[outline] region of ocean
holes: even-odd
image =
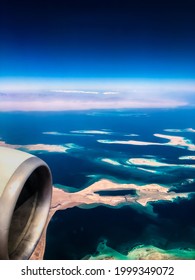
[[[44,259],[65,259],[108,258],[132,258],[130,253],[140,248],[146,251],[149,245],[155,250],[161,250],[168,255],[173,254],[173,258],[195,258],[195,174],[194,170],[195,162],[193,158],[195,154],[195,110],[187,108],[160,110],[152,109],[134,110],[99,110],[60,112],[6,112],[0,113],[0,140],[10,145],[18,145],[25,150],[31,145],[41,144],[46,145],[56,145],[67,148],[65,152],[37,151],[27,151],[34,153],[48,164],[52,172],[54,186],[73,192],[83,189],[102,179],[107,179],[120,184],[135,184],[141,187],[147,184],[159,184],[177,193],[185,193],[189,196],[185,198],[176,198],[172,200],[158,200],[148,202],[146,206],[136,204],[127,206],[121,205],[114,207],[102,205],[92,205],[91,208],[81,207],[76,207],[56,212],[48,226],[46,248]],[[171,143],[167,137],[181,137],[184,142],[180,145]],[[128,159],[146,159],[146,164],[130,164]],[[118,195],[136,195],[133,191],[129,193],[119,192]],[[111,193],[100,193],[105,196]],[[178,251],[174,256],[173,249]]]

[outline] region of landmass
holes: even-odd
[[[77,192],[71,193],[55,187],[53,189],[52,201],[49,214],[47,223],[45,229],[41,238],[35,250],[30,259],[43,259],[45,249],[46,239],[46,233],[49,222],[52,217],[56,211],[74,207],[76,206],[88,209],[92,207],[97,207],[98,205],[102,205],[110,207],[120,207],[124,205],[129,205],[138,204],[142,206],[146,206],[148,202],[152,202],[162,200],[172,200],[178,197],[188,197],[188,193],[180,193],[170,192],[169,188],[156,184],[149,184],[140,186],[133,184],[122,184],[116,183],[106,179],[102,179],[86,188]],[[97,193],[99,191],[116,191],[118,190],[135,190],[137,195],[135,196],[128,195],[120,196],[102,196]]]

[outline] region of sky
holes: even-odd
[[[77,91],[83,96],[83,91],[92,90],[97,91],[105,98],[104,91],[119,92],[115,94],[106,94],[115,99],[121,94],[121,99],[136,100],[135,92],[139,92],[138,99],[142,98],[146,99],[147,93],[151,89],[151,99],[158,99],[158,103],[162,101],[162,92],[170,93],[171,97],[165,99],[164,106],[170,100],[175,100],[175,106],[183,106],[191,102],[187,97],[194,95],[195,67],[195,10],[194,1],[187,0],[183,1],[139,0],[135,1],[127,0],[82,1],[74,0],[27,0],[3,0],[0,4],[0,84],[1,100],[0,109],[5,108],[9,98],[1,97],[9,91],[14,92],[26,91],[29,97],[29,91],[50,91],[56,100],[59,96],[59,90],[63,90],[67,100],[66,90]],[[105,99],[102,103],[93,108],[104,106]],[[154,103],[148,102],[148,106],[155,106]],[[181,99],[181,88],[185,90]],[[117,106],[123,107],[124,101]],[[176,90],[179,98],[175,99]],[[144,83],[147,89],[143,90]],[[136,102],[135,106],[140,106]]]

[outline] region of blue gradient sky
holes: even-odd
[[[42,78],[126,78],[195,79],[195,34],[194,1],[160,1],[122,1],[109,1],[47,0],[39,1],[35,0],[23,1],[6,0],[1,2],[0,7],[0,66],[0,77]]]
[[[75,0],[17,0],[8,0],[0,2],[0,110],[34,110],[38,109],[45,110],[45,102],[49,96],[47,110],[87,109],[100,108],[129,108],[195,106],[195,6],[192,0],[179,1],[169,0],[139,0],[135,1],[125,0],[83,1]],[[92,91],[97,91],[96,95]]]

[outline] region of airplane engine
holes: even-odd
[[[46,163],[37,157],[24,152],[4,147],[0,147],[0,259],[29,259],[37,244],[40,238],[47,220],[51,201],[52,189],[52,179],[50,170]]]

